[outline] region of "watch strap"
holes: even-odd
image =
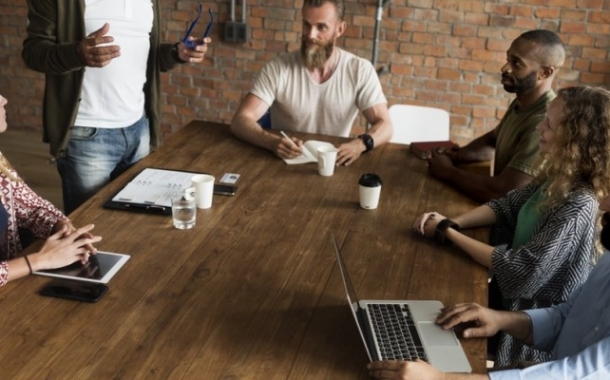
[[[436,239],[441,243],[447,245],[452,243],[446,239],[446,231],[448,228],[452,228],[457,231],[461,230],[460,229],[459,225],[455,222],[447,218],[440,221],[437,225],[435,229],[435,233],[434,234]]]

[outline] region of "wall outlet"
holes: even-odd
[[[224,38],[225,42],[230,42],[243,43],[248,42],[250,36],[249,31],[248,24],[241,22],[228,21],[225,23],[224,34]]]

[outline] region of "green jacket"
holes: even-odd
[[[45,87],[43,105],[43,141],[50,143],[50,153],[56,157],[63,156],[70,138],[71,129],[77,116],[84,73],[84,67],[76,53],[76,45],[85,37],[84,14],[85,7],[84,0],[28,0],[28,18],[27,35],[23,45],[22,57],[27,67],[45,74]],[[155,17],[150,36],[150,49],[147,66],[147,81],[144,87],[145,97],[145,111],[150,123],[152,149],[157,148],[160,128],[160,100],[161,96],[160,81],[160,72],[170,70],[178,64],[172,57],[171,51],[174,44],[160,42],[160,11],[159,0],[152,0]]]

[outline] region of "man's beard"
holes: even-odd
[[[329,60],[334,48],[334,38],[332,38],[326,43],[320,42],[317,40],[311,40],[305,37],[302,37],[301,51],[303,59],[307,68],[310,69],[321,68]]]
[[[512,75],[506,73],[502,73],[502,79],[507,79],[512,83],[503,85],[505,91],[512,93],[523,93],[535,88],[536,84],[537,71],[533,71],[523,78],[519,79]]]

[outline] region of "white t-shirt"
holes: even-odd
[[[316,83],[308,73],[299,50],[281,55],[268,62],[255,80],[250,92],[270,105],[271,121],[273,129],[281,129],[348,137],[358,112],[379,104],[387,103],[378,77],[371,63],[346,51],[338,49],[339,55],[337,66],[329,79],[321,84]]]
[[[87,35],[99,29],[107,22],[110,26],[108,36],[114,37],[113,44],[121,47],[121,55],[102,68],[85,67],[80,106],[75,122],[76,126],[104,128],[123,128],[131,125],[140,119],[144,112],[144,95],[143,88],[146,81],[147,62],[150,46],[149,36],[152,29],[154,15],[152,0],[85,0],[85,27]]]

